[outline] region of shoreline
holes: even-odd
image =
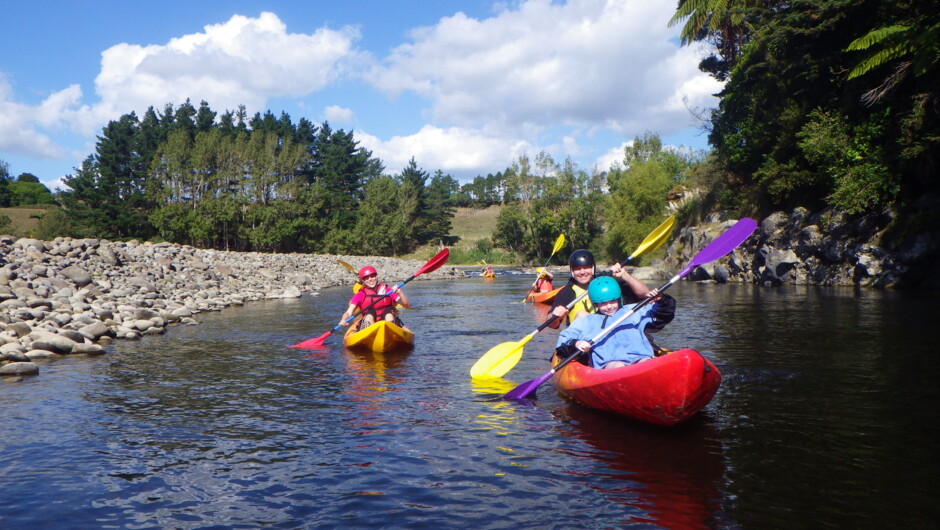
[[[65,355],[104,355],[106,346],[117,340],[138,340],[145,335],[160,335],[173,324],[199,324],[192,316],[205,311],[216,311],[254,301],[300,297],[306,294],[318,295],[321,288],[354,284],[356,275],[336,262],[339,258],[356,268],[373,264],[384,278],[408,278],[425,262],[386,257],[308,254],[274,254],[212,250],[171,243],[113,242],[102,239],[57,238],[51,242],[0,234],[0,382],[11,377],[39,374],[39,361]],[[444,266],[415,280],[448,278],[457,274],[456,269]]]

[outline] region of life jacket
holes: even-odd
[[[391,289],[386,283],[378,284],[374,290],[364,286],[360,290],[365,296],[361,306],[363,308],[369,307],[374,302],[376,304],[365,312],[373,314],[378,318],[381,318],[389,312],[394,312],[395,308],[395,304],[392,300],[391,296],[384,294],[379,294],[379,291],[386,293]]]
[[[548,278],[543,276],[536,281],[536,284],[533,290],[535,292],[548,292],[553,290],[553,286],[550,280],[546,279]]]
[[[589,314],[594,312],[595,308],[590,299],[586,294],[587,291],[572,282],[571,287],[574,292],[576,298],[584,294],[586,295],[571,308],[566,316],[567,324],[570,325],[578,314],[583,311]]]

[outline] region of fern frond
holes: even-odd
[[[884,49],[867,58],[856,65],[848,74],[847,79],[850,80],[863,75],[895,59],[908,55],[911,51],[910,47],[905,44],[901,44]]]
[[[684,19],[690,16],[694,13],[705,14],[709,11],[708,5],[710,0],[685,0],[680,2],[675,13],[669,21],[667,25],[669,28],[679,23]]]
[[[852,41],[845,50],[850,51],[857,51],[867,49],[873,45],[884,41],[893,35],[907,31],[910,27],[903,25],[895,25],[893,26],[878,28],[871,31],[867,34]]]

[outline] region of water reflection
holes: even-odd
[[[940,366],[935,355],[931,316],[937,294],[693,284],[681,282],[672,289],[680,304],[676,319],[659,337],[665,347],[698,349],[720,367],[725,381],[705,413],[676,428],[657,429],[603,415],[564,400],[548,382],[533,406],[494,400],[518,384],[545,374],[557,331],[545,330],[526,345],[521,361],[506,378],[476,383],[468,378],[469,367],[493,345],[520,339],[544,320],[547,306],[519,304],[533,277],[502,276],[488,285],[478,279],[412,283],[407,321],[417,335],[414,351],[381,355],[346,351],[335,335],[323,351],[303,352],[285,347],[331,328],[349,300],[348,288],[324,290],[319,297],[267,302],[200,316],[201,326],[172,328],[165,336],[111,346],[107,357],[67,357],[44,366],[41,377],[0,385],[0,399],[4,404],[0,486],[17,493],[0,514],[3,528],[110,527],[443,527],[565,528],[637,526],[649,528],[931,527],[939,515],[933,503],[938,422],[931,420],[940,404]]]
[[[680,426],[666,429],[634,422],[617,421],[611,416],[572,404],[556,410],[554,414],[560,423],[556,430],[563,436],[584,441],[592,448],[591,452],[567,450],[572,456],[593,461],[585,467],[587,476],[598,480],[591,481],[589,487],[596,489],[611,501],[631,507],[631,517],[622,524],[652,524],[662,528],[704,529],[716,527],[721,517],[721,502],[723,495],[724,466],[719,435],[714,423],[701,415]]]

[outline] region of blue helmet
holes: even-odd
[[[591,281],[588,287],[588,294],[592,303],[596,305],[602,303],[620,299],[622,294],[621,288],[619,284],[613,277],[607,276],[602,276]]]

